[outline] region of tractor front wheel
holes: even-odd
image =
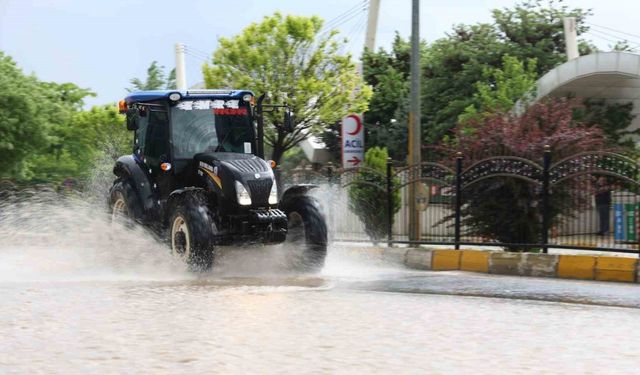
[[[186,263],[192,271],[208,271],[212,266],[214,258],[214,246],[213,238],[215,225],[206,202],[206,198],[202,194],[194,193],[178,197],[174,204],[169,219],[168,238],[172,254]]]

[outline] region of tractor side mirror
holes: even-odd
[[[137,109],[133,108],[127,110],[126,115],[126,119],[127,129],[131,131],[135,131],[139,128],[138,111]]]
[[[284,120],[283,125],[284,123],[284,130],[288,132],[293,132],[293,123],[291,111],[287,108],[284,112]]]

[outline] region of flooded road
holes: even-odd
[[[432,273],[403,270],[354,258],[334,247],[322,274],[315,276],[263,273],[253,277],[244,269],[196,277],[177,269],[138,275],[108,267],[90,277],[83,269],[71,270],[59,262],[57,276],[30,280],[6,277],[0,282],[0,373],[211,373],[388,373],[394,371],[405,373],[637,373],[640,320],[640,301],[636,285],[502,277],[451,272]],[[226,266],[250,264],[253,257],[244,252]],[[527,298],[579,301],[583,303],[529,301]],[[609,307],[605,304],[617,304],[631,307]]]
[[[594,373],[637,374],[639,365],[640,295],[638,285],[498,276],[457,272],[427,272],[402,269],[357,256],[342,248],[331,246],[325,269],[318,275],[290,275],[281,268],[284,249],[236,250],[225,252],[216,271],[198,276],[188,273],[183,265],[171,259],[163,245],[136,230],[112,232],[91,206],[30,206],[28,210],[4,211],[0,231],[0,374],[245,373],[440,373],[445,374]]]

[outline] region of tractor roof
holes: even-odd
[[[241,99],[246,94],[254,94],[248,90],[228,90],[196,89],[194,90],[187,90],[183,91],[179,90],[154,90],[133,92],[125,98],[127,104],[165,99],[168,99],[170,94],[174,93],[178,93],[181,95],[181,99],[194,99],[192,100],[213,98],[220,99]]]

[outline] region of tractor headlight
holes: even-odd
[[[278,201],[277,186],[275,180],[272,185],[269,197],[268,202],[270,205],[274,205],[278,203]]]
[[[242,183],[238,181],[235,181],[235,186],[237,195],[237,199],[239,204],[244,206],[251,205],[252,203],[251,198],[249,193]]]

